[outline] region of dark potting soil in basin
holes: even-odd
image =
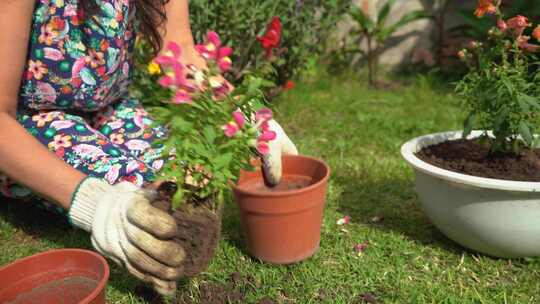
[[[490,153],[490,146],[481,144],[476,140],[468,140],[460,139],[444,142],[424,148],[415,155],[422,160],[437,167],[460,173],[481,177],[518,181],[540,182],[540,149],[529,150],[525,150],[519,154],[509,153]]]
[[[305,188],[313,184],[313,180],[311,177],[298,175],[284,175],[282,179],[279,184],[273,187],[268,187],[265,183],[263,179],[254,179],[243,182],[239,187],[240,188],[248,191],[263,192],[279,192],[299,190],[300,189]]]

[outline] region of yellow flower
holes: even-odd
[[[159,74],[162,72],[160,67],[157,63],[152,61],[148,66],[147,68],[148,72],[152,75]]]

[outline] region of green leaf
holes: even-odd
[[[199,142],[195,143],[191,146],[195,152],[196,153],[201,156],[209,158],[210,157],[210,153],[209,152],[202,143],[197,143]]]
[[[510,94],[511,95],[513,95],[514,90],[515,90],[514,86],[508,79],[504,78],[501,79],[501,80],[506,88]],[[489,74],[489,71],[488,72]]]
[[[464,123],[464,130],[462,136],[464,138],[465,138],[470,135],[473,129],[476,122],[476,113],[472,112],[471,112],[466,119]]]
[[[495,117],[493,125],[494,131],[499,130],[506,119],[507,119],[509,111],[507,108],[505,108],[501,110],[499,114]]]
[[[385,24],[390,12],[392,8],[395,3],[395,0],[388,0],[383,6],[379,12],[377,19],[377,23],[379,28],[382,28]]]
[[[522,120],[519,124],[519,131],[521,136],[528,146],[530,146],[531,145],[533,141],[533,137],[530,131],[530,129],[528,125],[523,121]]]
[[[408,13],[401,17],[401,19],[394,24],[388,27],[383,29],[378,33],[377,38],[378,42],[383,42],[387,39],[396,31],[403,26],[415,21],[426,18],[431,18],[433,17],[424,11],[417,10],[416,11],[412,11]]]
[[[179,131],[188,131],[192,129],[193,125],[193,124],[185,120],[181,117],[179,116],[177,116],[173,118],[171,124],[172,128]]]
[[[210,143],[214,143],[216,137],[216,133],[214,129],[210,126],[206,126],[203,130],[203,134],[206,140]]]
[[[233,154],[231,153],[225,153],[214,159],[214,164],[216,168],[222,168],[227,167],[231,160],[232,160]]]
[[[538,98],[530,96],[526,94],[521,93],[519,94],[518,95],[518,100],[519,100],[529,105],[529,106],[538,110],[540,110],[540,106]]]
[[[374,31],[375,25],[371,18],[365,14],[361,8],[357,7],[353,7],[350,11],[349,14],[357,23],[361,30],[369,34],[370,34]]]

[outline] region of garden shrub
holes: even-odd
[[[326,39],[333,30],[338,21],[347,10],[350,4],[351,0],[275,0],[271,1],[249,0],[190,0],[190,17],[192,29],[196,41],[202,41],[208,30],[213,29],[218,31],[224,42],[234,48],[233,60],[234,64],[228,78],[234,83],[239,83],[246,71],[253,67],[263,51],[255,37],[263,35],[267,25],[273,16],[280,17],[282,24],[282,35],[281,46],[284,52],[280,54],[280,60],[275,63],[277,84],[283,84],[289,79],[294,77],[306,64],[309,58],[323,51]]]

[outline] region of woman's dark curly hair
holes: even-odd
[[[163,42],[159,30],[166,20],[165,6],[170,0],[130,0],[130,5],[134,6],[136,10],[136,17],[139,23],[139,35],[148,41],[152,47],[154,55],[161,49]],[[101,10],[99,6],[96,2],[96,0],[81,0],[80,3],[85,16],[91,16],[100,14]]]

